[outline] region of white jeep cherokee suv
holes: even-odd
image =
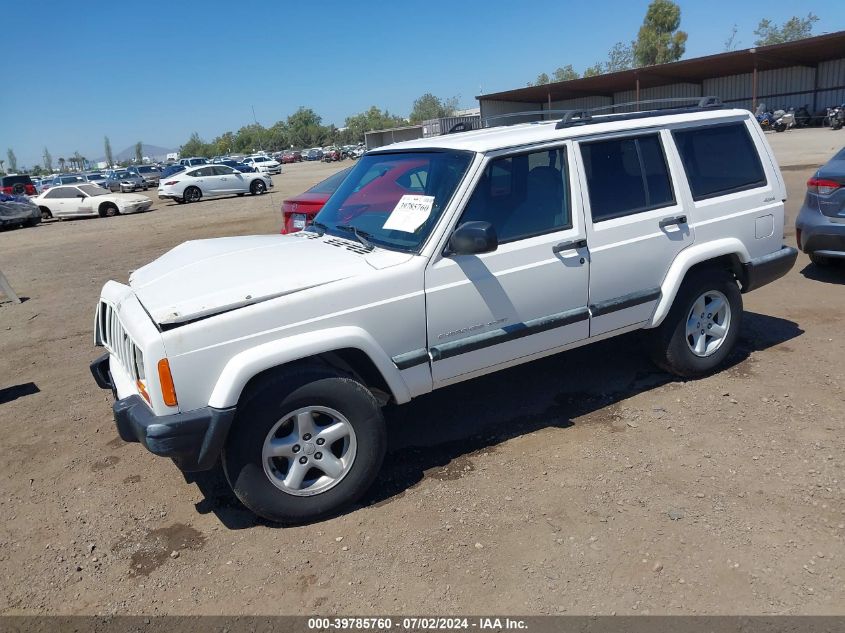
[[[787,273],[798,253],[783,245],[785,185],[770,147],[749,111],[702,106],[602,116],[568,115],[561,121],[492,128],[398,143],[364,154],[309,228],[296,234],[210,239],[184,243],[131,275],[129,285],[107,282],[96,311],[95,342],[108,351],[90,367],[99,385],[115,393],[114,415],[120,437],[174,460],[184,472],[211,468],[220,457],[233,492],[252,511],[270,520],[291,523],[321,518],[358,499],[376,478],[385,450],[384,404],[400,404],[438,388],[633,330],[644,329],[656,364],[680,376],[699,376],[717,369],[734,347],[742,316],[742,295]]]

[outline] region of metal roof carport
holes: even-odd
[[[527,111],[589,108],[658,98],[716,96],[728,104],[753,110],[762,101],[770,107],[798,106],[807,104],[814,110],[845,102],[845,30],[777,45],[758,47],[567,81],[535,86],[478,96],[482,118]],[[539,120],[543,115],[526,115],[522,120]],[[620,111],[637,109],[633,106],[614,109]],[[514,118],[502,120],[513,124]],[[494,118],[489,124],[497,124]]]

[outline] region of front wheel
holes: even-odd
[[[230,432],[223,454],[224,471],[235,495],[254,513],[271,521],[283,523],[304,523],[328,516],[360,498],[372,483],[382,463],[386,445],[386,433],[383,417],[377,401],[369,390],[357,380],[321,367],[314,366],[288,370],[257,385],[239,406],[236,420]]]
[[[743,307],[741,294],[736,282],[727,271],[715,269],[697,271],[685,280],[667,316],[660,326],[647,332],[647,342],[653,361],[664,370],[683,377],[696,377],[708,374],[725,361],[736,343],[741,323]]]
[[[254,195],[260,195],[266,192],[266,186],[263,180],[256,180],[252,182],[250,188],[250,192]]]

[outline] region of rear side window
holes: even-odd
[[[683,163],[694,200],[701,200],[766,185],[766,178],[756,148],[744,123],[735,123],[674,131],[673,136]]]
[[[675,198],[662,146],[658,134],[644,136],[620,138],[581,144],[581,152],[586,172],[592,219],[594,223],[655,209],[674,204]]]

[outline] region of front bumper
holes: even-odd
[[[783,245],[780,250],[774,252],[752,260],[742,265],[741,279],[742,293],[749,292],[778,279],[786,274],[794,265],[798,253],[797,249]]]
[[[114,402],[113,412],[118,434],[124,441],[141,443],[147,450],[159,456],[170,457],[184,473],[211,469],[219,456],[236,412],[236,408],[222,409],[206,407],[187,412],[157,417],[140,395],[132,395]],[[98,387],[115,391],[109,370],[109,354],[105,354],[92,363],[90,368]]]

